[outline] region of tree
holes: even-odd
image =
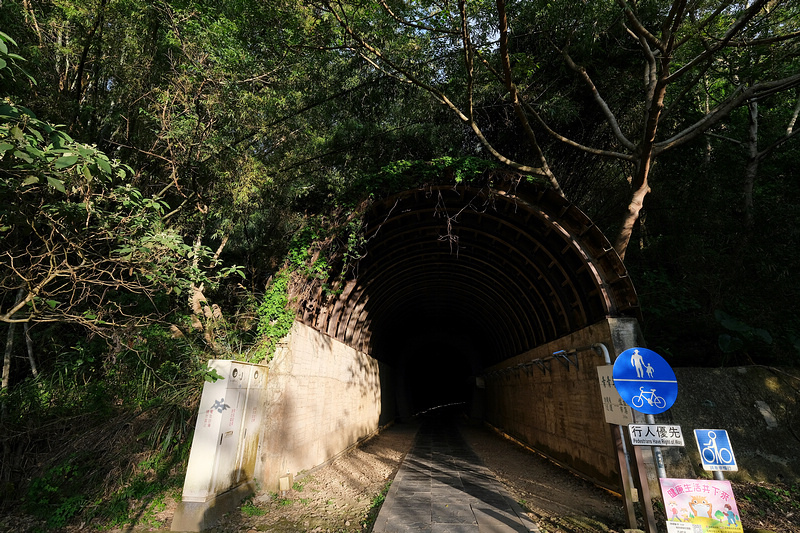
[[[552,173],[531,129],[525,127],[534,155],[534,165],[519,162],[502,153],[484,132],[475,110],[475,94],[486,83],[485,72],[481,75],[476,70],[485,52],[494,46],[494,31],[487,13],[490,4],[483,2],[468,3],[463,0],[454,5],[431,2],[392,3],[384,1],[366,4],[325,1],[320,3],[322,22],[336,21],[342,33],[334,46],[344,53],[357,53],[370,67],[388,77],[425,91],[454,114],[460,122],[467,126],[483,148],[499,161],[521,172],[547,179],[555,189],[560,190],[559,182]],[[512,87],[512,101],[517,95]],[[497,72],[490,68],[490,76]]]
[[[207,247],[185,244],[181,235],[163,224],[164,201],[157,197],[147,197],[130,184],[131,168],[109,157],[94,146],[77,142],[60,129],[38,119],[30,110],[5,97],[0,104],[0,233],[3,243],[0,249],[0,321],[9,324],[3,372],[3,390],[9,386],[10,358],[16,324],[29,324],[53,322],[76,324],[95,334],[111,337],[122,327],[139,326],[166,314],[167,310],[158,308],[155,301],[160,294],[179,293],[201,283],[211,284],[236,271],[236,267],[223,268]],[[6,34],[0,34],[1,44],[14,43]],[[10,65],[0,67],[1,75],[10,75]]]
[[[794,3],[758,1],[750,3],[726,2],[716,5],[679,0],[662,5],[629,4],[624,0],[617,0],[625,19],[622,26],[641,52],[645,69],[644,86],[637,107],[642,113],[641,118],[626,125],[620,121],[625,110],[613,110],[603,95],[618,88],[617,83],[606,81],[601,89],[588,68],[576,62],[570,49],[571,35],[554,44],[567,64],[585,84],[604,116],[618,146],[617,151],[600,150],[560,135],[541,122],[551,135],[581,150],[629,162],[633,169],[630,177],[632,196],[614,247],[623,259],[646,195],[650,192],[650,178],[653,165],[660,154],[687,144],[706,132],[736,109],[750,101],[793,88],[800,84],[800,74],[773,69],[753,70],[748,78],[715,78],[717,100],[712,108],[697,113],[699,100],[705,88],[703,81],[714,73],[715,66],[729,49],[746,49],[753,56],[773,55],[776,48],[798,47],[800,28],[792,21],[798,10]],[[783,56],[778,62],[791,60],[791,53]]]
[[[658,155],[690,143],[748,101],[800,86],[800,74],[763,70],[748,80],[714,80],[726,87],[724,96],[704,113],[698,105],[706,79],[727,50],[744,48],[759,56],[798,46],[797,6],[793,2],[760,0],[748,4],[732,1],[713,3],[678,0],[672,2],[634,3],[618,0],[617,6],[598,3],[571,4],[547,2],[513,5],[512,12],[504,0],[497,1],[492,12],[488,3],[461,1],[454,5],[423,1],[406,3],[383,1],[368,4],[322,1],[322,21],[332,18],[341,26],[340,48],[360,55],[370,66],[404,83],[415,85],[449,108],[465,124],[496,159],[524,173],[545,177],[557,191],[561,188],[535,130],[544,131],[556,139],[588,154],[616,159],[629,169],[630,197],[614,247],[623,259],[650,185],[651,172]],[[586,88],[606,125],[600,138],[575,138],[559,133],[547,115],[547,104],[564,96],[564,86],[548,87],[547,76],[560,67],[550,60],[552,50]],[[521,164],[503,153],[499,144],[488,138],[478,121],[477,94],[487,95],[492,83],[499,83],[528,143],[534,165]],[[530,34],[535,34],[538,57],[524,57],[523,51],[514,48],[513,35],[530,40]],[[623,47],[614,57],[618,65],[608,65],[608,50],[600,51],[597,45]],[[644,87],[626,86],[633,83],[644,66]],[[615,96],[623,93],[627,96],[638,94],[636,102]],[[626,50],[632,45],[639,53],[638,60]],[[461,55],[461,68],[456,70],[455,55]],[[546,62],[550,69],[540,67],[539,61]]]

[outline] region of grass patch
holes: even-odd
[[[381,491],[372,498],[370,506],[362,523],[362,527],[366,530],[371,530],[372,526],[373,526],[381,507],[385,501],[386,496],[392,483],[390,479],[384,486]]]
[[[266,510],[262,508],[257,506],[252,500],[252,498],[248,498],[242,505],[240,509],[243,515],[250,517],[261,516],[267,514]]]

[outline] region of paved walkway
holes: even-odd
[[[455,425],[439,419],[429,419],[423,423],[416,437],[415,444],[404,460],[392,484],[374,525],[373,533],[539,533],[539,529],[526,515],[463,440]]]

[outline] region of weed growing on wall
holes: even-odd
[[[294,310],[290,308],[288,290],[291,273],[286,269],[276,275],[266,292],[262,301],[257,310],[258,322],[257,330],[262,339],[252,358],[254,362],[266,363],[270,361],[274,354],[275,348],[280,339],[287,335],[292,325],[295,315]]]

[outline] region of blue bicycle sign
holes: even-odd
[[[736,464],[731,445],[726,431],[719,429],[696,429],[694,432],[695,437],[701,457],[704,470],[712,471],[737,471],[738,467]]]
[[[646,401],[649,406],[654,406],[659,409],[666,408],[666,401],[663,397],[656,395],[656,389],[651,389],[647,392],[644,391],[644,387],[640,387],[640,394],[631,398],[631,403],[634,408],[639,409],[643,408]]]

